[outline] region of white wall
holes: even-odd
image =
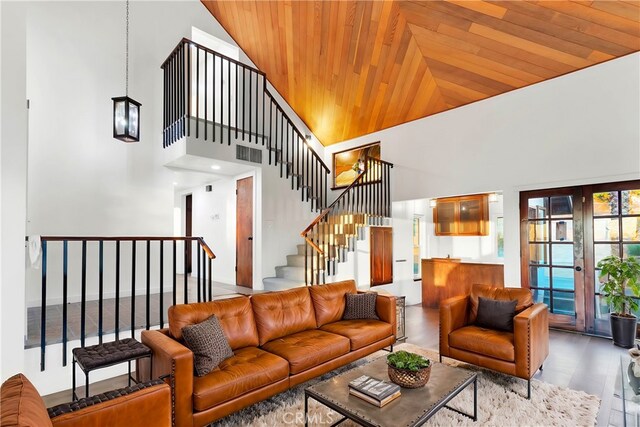
[[[394,201],[495,191],[502,191],[504,196],[505,256],[505,282],[518,287],[520,281],[519,258],[519,192],[525,190],[579,184],[637,179],[640,175],[640,52],[548,81],[446,112],[328,147],[324,157],[329,160],[334,152],[380,139],[382,158],[394,163],[392,196]]]
[[[18,2],[0,2],[1,42],[1,87],[1,101],[0,196],[0,377],[1,381],[24,369],[22,350],[25,327],[24,291],[25,275],[25,241],[27,142],[26,75],[25,33],[26,17],[25,5]]]
[[[257,171],[210,182],[213,191],[207,192],[204,185],[196,187],[180,192],[181,205],[186,194],[192,194],[192,235],[202,237],[212,249],[216,256],[213,266],[213,276],[215,281],[235,285],[236,281],[235,265],[236,261],[236,181],[249,176],[254,177],[254,208],[257,188],[255,188]],[[192,261],[193,271],[193,276],[197,277],[195,253]]]
[[[54,385],[60,389],[69,388],[68,368],[40,373],[38,365],[22,354],[24,324],[25,312],[25,284],[24,239],[25,234],[74,235],[172,235],[174,230],[172,173],[162,166],[166,162],[167,152],[162,149],[162,73],[159,66],[182,37],[189,36],[193,25],[232,43],[231,39],[199,1],[131,2],[129,95],[142,103],[141,118],[141,143],[125,144],[112,138],[112,97],[124,95],[124,2],[2,2],[2,124],[2,294],[10,293],[11,300],[2,299],[2,324],[12,326],[2,328],[2,378],[23,370],[40,389]],[[29,282],[31,295],[38,295],[38,283]],[[27,97],[31,100],[28,123],[24,106]],[[27,130],[30,136],[28,154],[26,143]]]

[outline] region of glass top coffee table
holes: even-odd
[[[432,369],[429,381],[425,387],[414,389],[402,388],[400,397],[380,408],[349,394],[348,383],[364,374],[389,382],[386,357],[381,357],[371,362],[345,372],[327,380],[320,382],[305,389],[305,426],[308,426],[308,399],[311,398],[341,414],[344,418],[334,424],[350,419],[361,425],[385,427],[396,426],[415,426],[422,425],[440,409],[444,407],[473,419],[477,422],[477,373],[431,361]],[[449,402],[470,384],[473,384],[474,403],[472,415],[447,406]]]

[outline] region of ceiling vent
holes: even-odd
[[[236,145],[236,159],[261,164],[262,162],[262,150],[245,146],[240,145]]]

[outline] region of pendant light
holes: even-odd
[[[112,98],[113,102],[113,137],[127,143],[140,141],[140,103],[128,97],[129,45],[129,0],[126,0],[126,43],[125,92],[125,96]]]

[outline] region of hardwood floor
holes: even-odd
[[[602,338],[555,330],[550,330],[550,353],[544,364],[544,369],[535,374],[535,379],[595,395],[602,399],[597,421],[597,426],[622,425],[621,401],[614,396],[620,355],[626,354],[627,350],[614,346],[611,340]],[[437,350],[439,322],[437,309],[424,308],[419,305],[406,306],[406,328],[407,342],[426,348]]]
[[[622,425],[621,402],[614,394],[619,366],[619,357],[627,351],[615,346],[607,339],[554,330],[550,334],[550,353],[544,364],[544,370],[537,373],[534,378],[561,386],[583,391],[600,397],[602,401],[597,420],[597,426]],[[424,308],[419,305],[406,306],[406,328],[407,342],[426,348],[437,350],[439,323],[437,309]],[[126,386],[126,376],[122,376],[92,384],[91,388],[92,394]],[[45,405],[50,406],[69,401],[70,391],[65,391],[44,397]],[[78,390],[83,393],[83,389]]]

